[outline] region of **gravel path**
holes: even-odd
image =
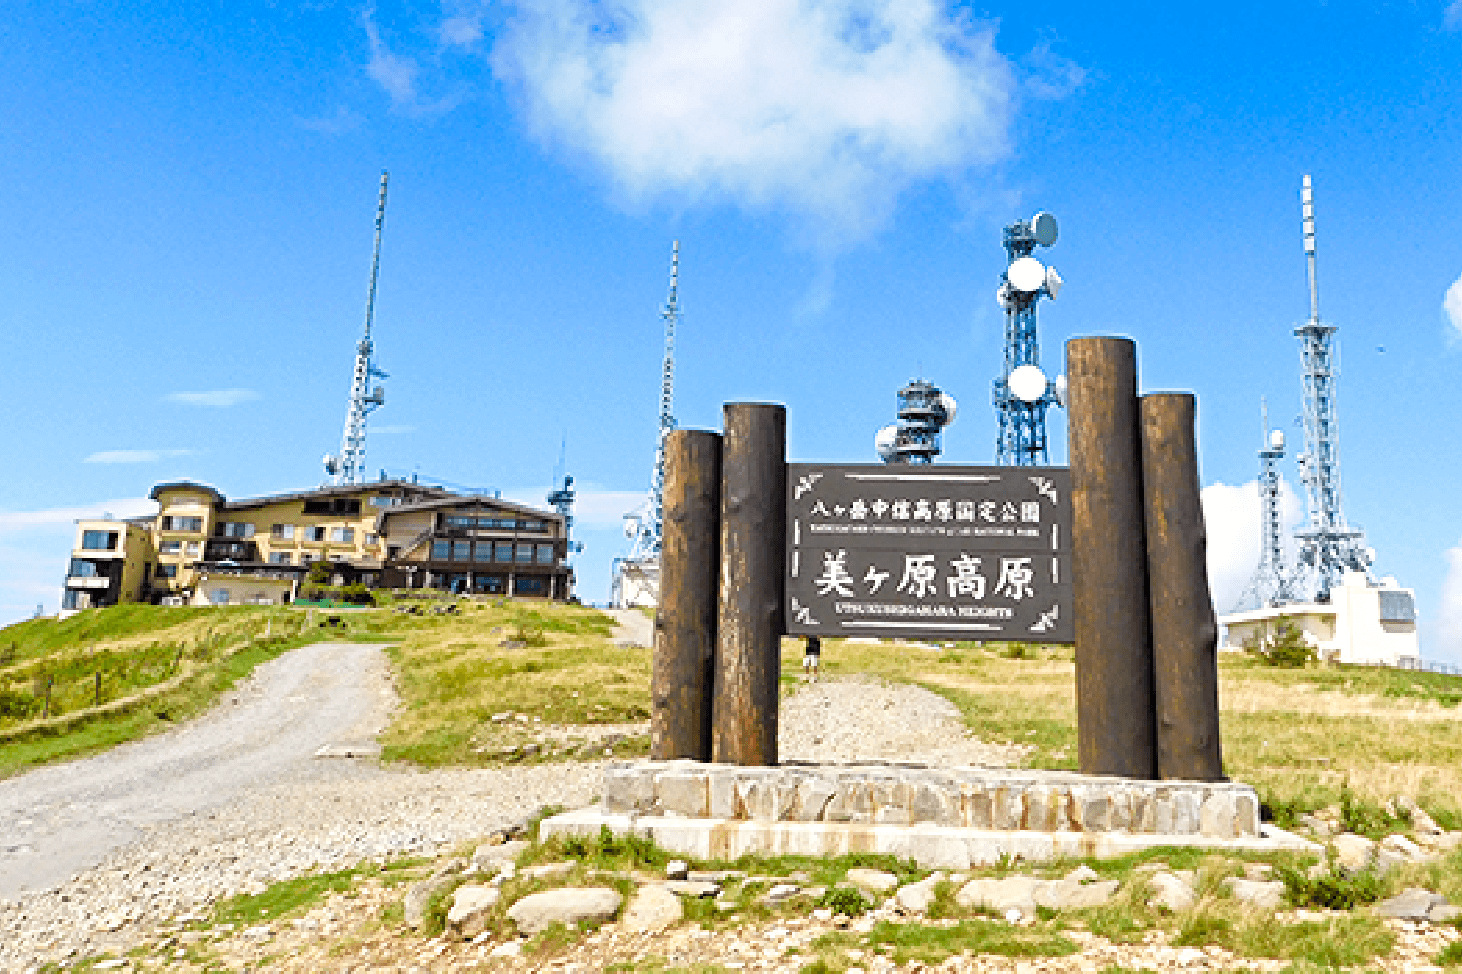
[[[181,728],[82,761],[41,769],[0,783],[0,970],[24,970],[31,963],[124,948],[151,925],[237,892],[255,892],[280,879],[404,853],[434,855],[523,820],[545,805],[584,806],[599,793],[602,762],[420,771],[381,766],[373,759],[315,757],[332,746],[359,754],[385,722],[394,699],[384,654],[374,645],[331,643],[301,648],[266,664],[207,715]],[[952,704],[920,688],[841,680],[807,685],[785,702],[781,721],[784,759],[817,761],[894,760],[996,765],[1014,762],[1021,749],[989,746],[968,737]]]

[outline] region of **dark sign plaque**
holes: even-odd
[[[932,465],[852,465],[788,464],[786,626],[789,634],[894,638],[1002,640],[1057,643],[1074,642],[1070,564],[1070,469],[1046,467],[971,467]]]

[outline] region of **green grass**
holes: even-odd
[[[358,867],[334,872],[312,875],[274,883],[261,893],[253,895],[238,895],[222,901],[213,908],[210,926],[222,923],[230,923],[242,928],[301,913],[333,892],[345,892],[352,889],[356,881],[365,872]]]

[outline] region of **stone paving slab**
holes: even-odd
[[[1260,834],[1235,838],[1149,833],[1100,832],[1044,832],[974,829],[933,825],[885,825],[783,821],[779,822],[614,814],[595,807],[550,816],[540,824],[540,835],[597,835],[602,826],[619,835],[634,834],[649,838],[668,851],[701,859],[730,861],[744,854],[827,856],[864,852],[907,858],[928,869],[964,870],[1019,859],[1031,862],[1074,857],[1113,858],[1156,846],[1198,847],[1239,852],[1271,852],[1288,849],[1318,854],[1320,847],[1297,836],[1265,825]]]
[[[1027,769],[938,768],[901,764],[742,766],[707,764],[691,761],[642,761],[610,766],[605,770],[602,811],[611,814],[765,823],[799,822],[846,825],[933,826],[1003,832],[1201,836],[1208,840],[1259,837],[1259,802],[1252,786],[1234,782],[1153,781]]]

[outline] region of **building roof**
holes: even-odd
[[[188,490],[201,491],[212,495],[215,504],[225,503],[225,496],[215,488],[206,484],[189,481],[176,481],[157,484],[152,489],[148,497],[155,501],[160,500],[160,493],[171,490]]]
[[[496,497],[477,495],[460,496],[455,496],[392,506],[382,510],[376,519],[375,525],[378,532],[383,528],[385,518],[391,515],[422,511],[431,511],[447,508],[466,506],[486,507],[532,517],[562,523],[563,517],[554,511],[541,509]]]
[[[445,488],[396,479],[349,485],[327,485],[316,488],[226,502],[226,510],[240,510],[267,506],[273,504],[324,498],[360,496],[385,492],[404,491],[441,499],[456,498],[461,496]]]

